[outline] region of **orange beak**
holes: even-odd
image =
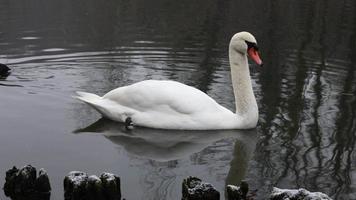
[[[252,49],[251,47],[248,51],[248,55],[252,58],[251,59],[255,61],[255,63],[261,66],[263,66],[263,64],[262,60],[261,60],[257,50],[256,49],[252,47]]]

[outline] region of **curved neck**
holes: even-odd
[[[231,71],[232,82],[235,98],[236,114],[241,115],[249,115],[249,116],[258,114],[258,109],[256,100],[253,91],[251,81],[249,68],[248,63],[247,56],[237,52],[230,47],[229,50],[229,56]]]

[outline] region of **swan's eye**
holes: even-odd
[[[254,48],[257,52],[259,48],[258,47],[256,43],[245,41],[248,47],[248,50],[252,48]]]

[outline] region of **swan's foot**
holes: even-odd
[[[127,117],[125,121],[125,126],[126,130],[130,130],[134,128],[134,125],[132,120],[131,117]]]

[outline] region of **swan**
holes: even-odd
[[[235,113],[220,105],[214,100],[206,94],[198,89],[175,81],[167,80],[146,80],[112,90],[101,97],[97,95],[85,92],[78,92],[76,98],[90,105],[105,117],[118,122],[124,122],[127,126],[134,125],[159,129],[200,130],[244,129],[250,129],[256,127],[258,120],[258,106],[253,92],[248,63],[247,55],[258,64],[262,66],[262,61],[259,56],[258,51],[257,42],[255,38],[251,33],[245,32],[239,32],[232,37],[229,46],[229,57],[231,72],[232,83],[235,99],[236,112]]]

